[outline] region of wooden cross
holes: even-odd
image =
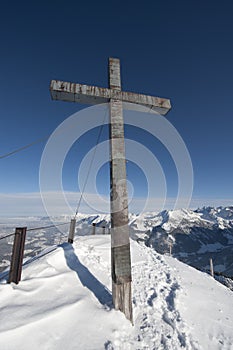
[[[160,114],[165,115],[171,108],[170,101],[167,99],[129,92],[121,91],[120,60],[115,58],[109,58],[109,88],[104,88],[74,83],[52,80],[50,87],[52,99],[65,101],[76,102],[84,104],[94,104],[109,103],[110,111],[110,151],[111,155],[110,164],[110,179],[111,227],[111,249],[112,271],[112,290],[113,302],[115,309],[120,310],[125,313],[126,317],[132,322],[131,280],[131,267],[130,248],[128,218],[128,201],[126,177],[125,155],[124,134],[124,126],[122,102],[138,104],[145,106],[156,111]]]

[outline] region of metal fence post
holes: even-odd
[[[16,228],[12,254],[10,270],[9,275],[8,283],[14,282],[14,283],[18,284],[21,279],[22,266],[23,262],[24,250],[26,234],[27,227],[22,227],[20,228]]]
[[[75,227],[76,223],[76,219],[71,219],[69,234],[68,239],[68,243],[71,243],[72,244],[74,239]]]

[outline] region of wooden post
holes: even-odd
[[[124,141],[124,125],[122,101],[116,98],[111,98],[109,106],[110,108],[110,153],[111,157],[110,162],[110,183],[111,189],[110,194],[111,216],[111,250],[112,284],[112,290],[113,302],[115,309],[123,312],[127,318],[133,323],[131,292],[131,268],[130,245],[129,237],[128,214],[128,199],[126,177],[125,142]],[[121,91],[120,63],[119,59],[109,58],[109,88],[117,92]]]
[[[92,231],[92,235],[95,235],[96,232],[95,228],[96,230],[96,224],[94,223],[92,223],[93,228]]]
[[[173,243],[169,242],[169,251],[170,257],[172,254],[172,244]]]
[[[103,226],[102,229],[102,233],[104,236],[105,232],[105,226]]]
[[[10,270],[9,275],[8,283],[14,282],[14,283],[18,284],[21,279],[22,266],[23,262],[24,250],[26,234],[27,227],[23,227],[21,228],[16,228],[12,254]]]
[[[212,277],[214,277],[214,273],[213,264],[212,258],[210,258],[210,273]]]
[[[72,243],[71,244],[73,243],[75,231],[76,219],[71,219],[69,234],[68,239],[68,243]]]

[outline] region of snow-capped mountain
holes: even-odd
[[[139,219],[144,222],[144,228],[148,230],[147,234],[144,238],[146,244],[152,247],[161,253],[169,253],[171,248],[172,255],[189,264],[195,267],[208,270],[210,257],[214,264],[214,271],[223,273],[228,276],[233,276],[233,207],[220,208],[203,207],[205,208],[194,210],[184,210],[166,211],[153,215],[151,214]],[[134,223],[136,229],[137,220]]]

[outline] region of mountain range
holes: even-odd
[[[233,206],[227,207],[205,207],[194,210],[188,209],[182,209],[170,211],[166,210],[159,212],[152,212],[137,214],[129,214],[129,219],[130,235],[132,239],[143,242],[147,246],[151,247],[161,254],[170,254],[185,263],[203,271],[208,271],[210,268],[210,258],[212,259],[215,272],[226,277],[233,277]],[[51,229],[28,232],[26,244],[26,256],[36,255],[42,249],[65,240],[69,225],[63,226],[64,232],[59,236],[55,230]],[[76,235],[81,236],[93,234],[93,224],[95,224],[95,234],[108,234],[110,231],[110,218],[109,214],[77,214]],[[69,219],[66,215],[52,218],[43,217],[17,218],[5,219],[4,223],[0,221],[0,234],[12,232],[15,226],[23,226],[34,227],[48,225],[52,222],[60,223]],[[4,258],[5,266],[9,265],[9,261],[10,247],[8,242],[9,251]],[[1,242],[5,244],[4,248],[6,252],[6,242]]]

